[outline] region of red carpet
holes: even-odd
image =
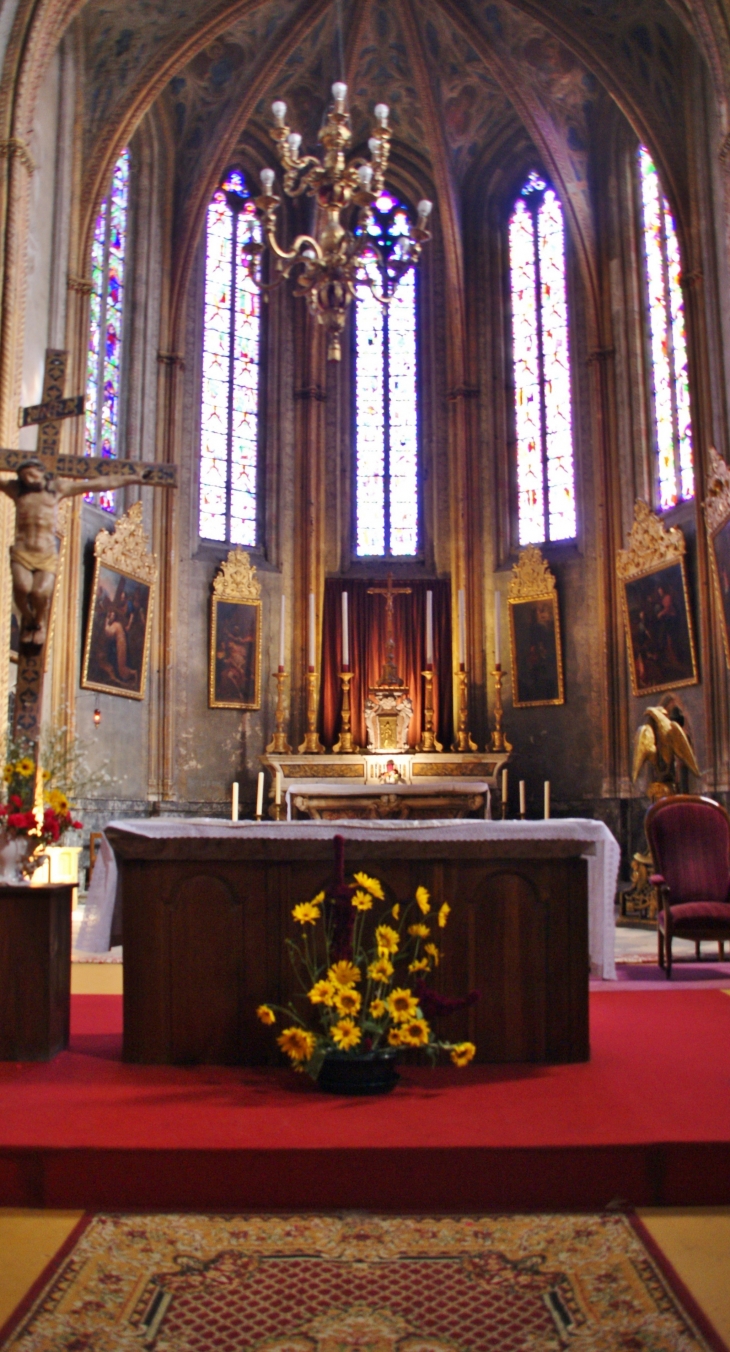
[[[358,1101],[321,1096],[307,1080],[282,1070],[126,1066],[120,1062],[121,996],[74,996],[72,1048],[49,1064],[0,1065],[0,1204],[95,1208],[316,1209],[363,1207],[392,1211],[570,1208],[600,1208],[618,1197],[634,1205],[730,1204],[730,997],[716,990],[591,995],[592,1060],[584,1065],[420,1069],[405,1066],[400,1087],[386,1099]]]

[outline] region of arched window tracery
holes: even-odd
[[[365,258],[365,269],[373,288],[364,278],[358,285],[355,306],[355,475],[355,556],[368,558],[415,557],[420,551],[417,319],[418,315],[416,275],[413,269],[406,272],[393,292],[394,275],[388,264],[401,256],[408,227],[406,208],[387,190],[376,201],[368,231],[381,257],[373,249]],[[385,307],[372,292],[394,294]]]
[[[124,304],[130,165],[129,150],[124,148],[115,165],[109,192],[102,202],[95,226],[91,257],[90,321],[86,395],[86,424],[85,433],[86,455],[116,457],[118,453],[119,418],[121,382],[123,308]],[[85,501],[96,502],[103,510],[114,511],[114,491],[86,495]]]
[[[694,495],[694,473],[684,304],[681,283],[681,261],[675,225],[668,203],[662,192],[656,166],[647,149],[640,145],[637,156],[644,246],[645,286],[650,358],[650,400],[655,449],[658,507],[664,510]]]
[[[258,519],[259,429],[261,325],[260,293],[242,257],[242,248],[250,239],[261,240],[261,229],[242,172],[233,168],[213,195],[207,211],[201,421],[199,512],[199,536],[204,539],[250,547],[260,544]]]
[[[509,249],[515,403],[516,461],[518,534],[520,545],[573,539],[577,534],[568,313],[563,212],[555,191],[535,172],[529,175],[515,203],[509,222]]]

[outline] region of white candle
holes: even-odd
[[[433,594],[431,590],[427,590],[426,597],[426,665],[430,668],[433,664]]]
[[[550,818],[551,813],[550,794],[550,781],[546,780],[544,783],[544,817],[546,820]]]
[[[344,669],[349,669],[349,625],[348,602],[348,593],[344,590],[342,593],[342,660]]]
[[[506,767],[503,766],[501,778],[501,795],[503,804],[507,802],[508,790],[508,771]]]
[[[519,807],[520,815],[523,816],[526,814],[526,804],[525,785],[525,781],[519,781]]]
[[[494,643],[495,665],[498,669],[501,664],[501,593],[495,590],[494,603]]]
[[[275,781],[275,805],[280,807],[282,794],[282,773],[280,768],[277,767]]]
[[[314,670],[315,666],[315,632],[316,628],[315,607],[315,597],[314,592],[309,592],[308,640],[308,665],[310,670]]]
[[[458,594],[458,659],[460,667],[465,666],[465,594],[463,589],[459,589]]]
[[[239,817],[239,785],[237,781],[233,783],[232,790],[232,800],[231,817],[232,821],[237,821]]]
[[[280,611],[279,662],[278,661],[279,671],[284,671],[285,665],[285,624],[286,602],[285,594],[282,593]]]
[[[257,779],[257,784],[256,805],[255,814],[257,818],[261,817],[263,813],[264,778],[264,771],[259,771]]]

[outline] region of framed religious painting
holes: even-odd
[[[156,557],[149,552],[147,539],[142,526],[142,505],[138,501],[117,523],[113,534],[103,530],[97,535],[94,546],[95,558],[91,602],[87,624],[81,684],[84,688],[138,700],[144,699],[149,655],[151,621],[157,572]]]
[[[704,505],[705,519],[708,536],[711,565],[721,621],[726,661],[730,668],[730,469],[714,448],[710,448],[707,493]]]
[[[258,709],[261,703],[261,672],[262,628],[260,590],[255,570],[244,550],[232,550],[214,580],[211,610],[209,684],[209,706],[213,708]]]
[[[508,605],[513,694],[513,707],[528,707],[563,704],[565,700],[559,610],[555,578],[536,545],[522,550],[514,567],[508,595]]]
[[[617,572],[620,585],[632,689],[635,697],[698,683],[698,675],[685,568],[686,541],[679,527],[666,528],[642,500],[635,504],[635,517],[627,549],[618,552]]]

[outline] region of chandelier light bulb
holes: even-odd
[[[386,126],[389,113],[389,105],[382,103],[375,104],[374,115],[381,127],[385,127]]]
[[[369,189],[370,187],[373,176],[373,166],[368,164],[363,164],[358,167],[358,178],[363,188]]]
[[[302,138],[301,134],[293,132],[288,135],[288,143],[293,157],[296,158],[298,156],[299,148],[301,144]]]
[[[419,220],[426,221],[431,213],[433,205],[431,201],[427,199],[422,199],[418,204],[417,209]]]
[[[274,184],[275,174],[273,169],[269,168],[261,169],[260,178],[265,194],[270,195]]]
[[[283,124],[286,113],[287,107],[286,103],[282,100],[277,100],[272,103],[272,113],[276,122],[280,127]]]
[[[331,92],[337,106],[337,111],[341,111],[347,95],[347,84],[338,81],[333,84]]]
[[[372,156],[376,159],[379,157],[380,149],[380,140],[376,137],[371,137],[368,142],[368,147]]]
[[[98,727],[101,722],[102,714],[97,704],[94,710],[93,715],[93,719],[94,725]]]

